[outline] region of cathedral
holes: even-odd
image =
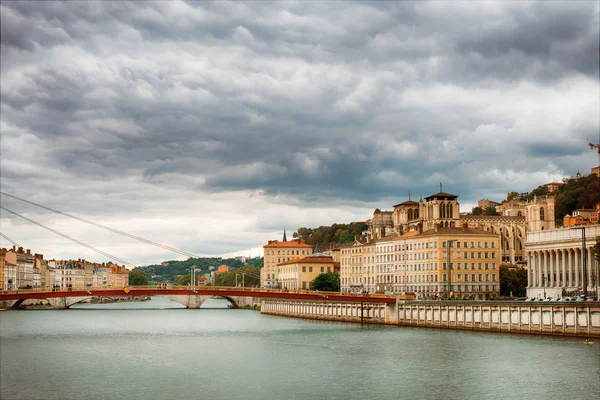
[[[409,199],[392,207],[394,211],[382,211],[376,208],[367,234],[370,240],[380,239],[390,234],[401,234],[412,231],[422,232],[442,228],[461,228],[468,227],[498,234],[501,240],[501,251],[502,261],[514,264],[524,261],[524,250],[527,232],[555,229],[554,198],[550,196],[540,196],[528,201],[513,200],[504,202],[497,206],[498,216],[461,214],[457,195],[444,192],[440,183],[440,191],[417,201]]]

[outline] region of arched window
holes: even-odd
[[[440,213],[439,217],[441,218],[445,218],[445,205],[442,203],[440,203],[439,208],[439,213]]]
[[[419,211],[420,210],[416,209],[414,211],[413,217],[414,215],[414,219],[418,219],[419,217]]]
[[[522,217],[522,212],[520,211],[518,211],[517,215],[518,217]]]
[[[545,220],[545,212],[543,207],[541,207],[540,210],[540,220],[543,220],[541,221]]]
[[[413,219],[413,212],[414,211],[410,210],[408,212],[408,219],[409,221]]]
[[[453,204],[449,203],[447,205],[447,214],[448,218],[452,218],[452,205]]]

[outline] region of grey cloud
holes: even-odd
[[[440,175],[463,197],[477,196],[479,182],[463,182],[472,170],[486,168],[484,160],[506,169],[503,152],[516,153],[514,167],[527,171],[542,168],[547,156],[580,154],[575,148],[520,141],[516,133],[510,146],[477,136],[476,127],[487,124],[509,127],[520,114],[491,120],[480,113],[484,105],[478,103],[433,105],[439,98],[407,100],[408,89],[417,94],[437,85],[507,91],[523,83],[550,89],[581,73],[591,77],[598,72],[598,8],[596,3],[578,3],[578,7],[510,4],[504,12],[481,15],[459,5],[446,12],[435,9],[436,4],[376,2],[337,3],[188,3],[191,9],[182,16],[166,3],[3,3],[2,24],[3,74],[2,105],[3,120],[44,140],[49,164],[81,179],[108,179],[130,173],[156,183],[161,175],[178,175],[196,178],[199,191],[260,190],[267,194],[284,194],[306,199],[355,199],[369,201],[403,195],[409,188],[425,195],[436,189],[432,176]],[[2,179],[17,178],[15,172],[7,171]],[[378,146],[373,143],[383,136],[386,142]],[[559,161],[564,169],[572,167],[565,161]]]

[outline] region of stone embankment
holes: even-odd
[[[339,303],[323,301],[269,300],[262,301],[261,312],[267,314],[312,319],[347,322],[358,322],[407,326],[533,334],[542,334],[562,336],[600,337],[600,302],[575,302],[571,303],[553,302],[535,303],[511,301],[399,301],[392,305],[361,303]]]

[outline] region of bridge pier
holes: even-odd
[[[187,308],[192,309],[196,309],[200,308],[205,301],[212,296],[190,295],[170,295],[166,296],[160,296],[170,300],[178,303],[183,305]]]
[[[398,305],[400,301],[398,297],[397,296],[396,301],[397,302],[386,304],[385,313],[385,323],[388,324],[392,324],[397,325],[399,321],[398,316]]]
[[[91,297],[56,297],[54,298],[49,298],[47,299],[50,305],[56,310],[66,309],[82,300],[87,299]]]

